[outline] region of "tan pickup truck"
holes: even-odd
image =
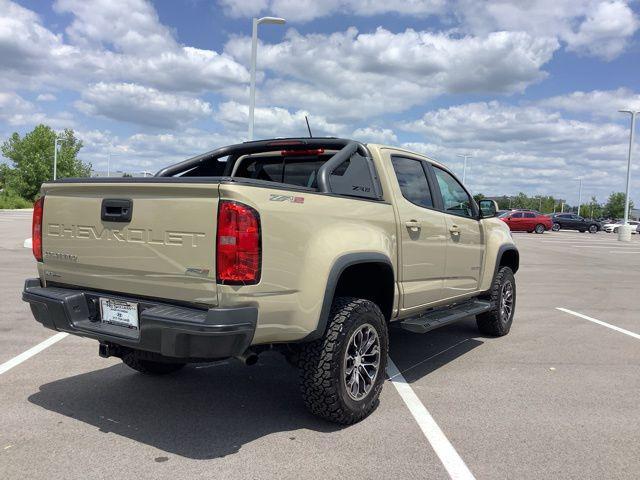
[[[349,424],[361,420],[375,409],[385,377],[390,325],[420,333],[475,315],[481,333],[497,336],[508,334],[514,315],[519,255],[506,225],[495,217],[496,205],[490,200],[477,203],[448,168],[424,156],[403,149],[333,138],[298,138],[249,142],[217,149],[161,170],[152,178],[65,179],[45,184],[33,213],[33,247],[40,278],[26,280],[23,299],[28,302],[37,321],[49,328],[99,340],[99,355],[120,357],[126,365],[144,373],[159,374],[175,372],[188,363],[235,357],[250,365],[267,349],[279,350],[299,369],[304,402],[312,412],[334,422]]]

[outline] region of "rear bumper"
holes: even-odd
[[[227,358],[244,353],[251,343],[255,331],[258,312],[257,307],[215,308],[204,310],[177,306],[112,294],[55,287],[42,287],[39,279],[26,279],[22,299],[29,303],[35,319],[48,328],[123,346],[155,353],[169,357],[198,360]],[[139,330],[133,330],[123,327],[102,323],[100,319],[98,298],[114,298],[138,303]]]

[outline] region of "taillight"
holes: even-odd
[[[218,212],[217,235],[216,247],[217,247],[216,263],[218,283],[231,284],[255,284],[259,282],[261,270],[261,240],[260,219],[257,211],[246,205],[231,201],[220,201]]]
[[[34,206],[32,224],[32,249],[34,257],[38,261],[42,261],[42,226],[44,202],[44,197],[40,197],[35,203]]]

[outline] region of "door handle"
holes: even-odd
[[[455,224],[451,226],[449,230],[452,235],[459,235],[460,233],[460,228],[456,225]]]
[[[418,231],[421,227],[421,222],[416,220],[411,220],[405,222],[406,227],[413,231]]]

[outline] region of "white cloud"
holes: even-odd
[[[74,17],[66,32],[74,44],[92,48],[105,48],[113,45],[116,51],[128,53],[141,53],[154,54],[163,53],[169,50],[176,50],[178,46],[175,41],[170,30],[160,23],[157,13],[151,4],[143,0],[93,0],[89,2],[82,0],[57,0],[54,4],[54,10],[59,13],[72,13]]]
[[[250,17],[268,13],[283,17],[292,22],[306,22],[335,13],[342,13],[348,15],[369,16],[392,13],[422,17],[445,12],[446,0],[310,0],[219,0],[219,4],[223,7],[226,13],[233,17]]]
[[[568,50],[608,59],[614,58],[625,50],[640,24],[630,5],[630,0],[534,0],[516,2],[512,0],[326,0],[251,0],[240,2],[233,0],[218,0],[226,13],[233,17],[248,17],[270,14],[284,17],[291,22],[305,22],[335,14],[368,16],[392,14],[415,17],[437,16],[445,24],[453,24],[456,17],[462,31],[482,35],[498,31],[521,31],[536,37],[556,38],[566,43]]]
[[[44,27],[40,19],[35,13],[8,0],[0,0],[0,9],[9,13],[0,17],[0,79],[5,87],[30,88],[45,86],[81,88],[87,83],[100,81],[133,82],[167,90],[188,92],[221,91],[230,86],[248,82],[248,70],[228,56],[218,52],[179,45],[168,29],[159,22],[157,15],[149,4],[141,0],[127,0],[126,4],[108,1],[97,2],[82,2],[74,0],[61,0],[56,3],[56,11],[73,13],[73,20],[66,33],[70,42]]]
[[[480,1],[476,0],[458,0],[454,5],[455,12],[461,23],[461,29],[477,34],[483,34],[498,30],[522,31],[538,37],[551,37],[558,38],[567,44],[567,49],[611,60],[623,51],[640,25],[636,16],[626,0],[532,0],[525,2],[515,2],[507,0]]]
[[[259,107],[254,111],[255,138],[294,137],[299,136],[306,137],[308,133],[305,118],[310,113],[301,109],[291,113],[288,109],[277,107],[263,108]],[[232,101],[221,103],[216,114],[216,120],[223,124],[226,132],[240,135],[245,139],[248,123],[248,106]],[[321,116],[312,116],[310,120],[313,136],[343,136],[346,130],[343,124],[331,122]]]
[[[77,135],[83,142],[83,147],[79,155],[81,159],[92,163],[94,171],[106,172],[108,152],[112,152],[111,167],[113,171],[123,171],[131,173],[138,173],[144,170],[154,172],[166,166],[213,149],[242,141],[240,136],[228,135],[196,129],[186,129],[178,133],[170,133],[148,134],[138,133],[128,136],[118,136],[109,131],[93,130],[77,130]]]
[[[120,83],[112,84],[102,82],[91,86],[82,92],[82,100],[75,104],[84,114],[104,116],[119,121],[129,122],[154,127],[173,129],[197,119],[212,115],[212,109],[210,104],[199,99],[191,97],[162,92],[152,88],[129,83]]]
[[[399,128],[424,138],[426,145],[421,146],[419,141],[406,144],[408,148],[416,149],[443,161],[460,173],[462,168],[458,153],[469,152],[474,156],[468,162],[467,180],[473,190],[489,194],[526,192],[540,194],[551,194],[574,201],[573,194],[577,192],[575,178],[584,177],[585,195],[595,194],[603,201],[611,191],[623,191],[626,168],[626,150],[628,143],[628,129],[619,124],[581,121],[566,118],[556,111],[534,106],[515,106],[493,101],[466,104],[430,111],[418,120],[401,124]]]
[[[365,127],[363,128],[359,128],[354,131],[351,136],[358,141],[370,143],[389,144],[393,144],[397,143],[397,137],[393,130],[387,128],[373,127]]]
[[[302,35],[291,29],[282,43],[260,45],[260,66],[275,74],[276,78],[269,77],[260,90],[262,99],[280,105],[307,108],[315,113],[342,118],[361,118],[368,115],[402,111],[442,93],[485,92],[506,93],[519,92],[547,75],[540,68],[550,60],[558,45],[554,39],[535,39],[525,33],[499,32],[480,37],[458,37],[450,33],[436,33],[410,30],[395,34],[381,27],[372,33],[360,33],[353,27],[344,32]],[[244,62],[249,58],[250,40],[246,37],[234,37],[225,45],[225,52]]]
[[[614,90],[595,90],[587,92],[578,91],[563,95],[551,97],[537,102],[538,105],[554,109],[558,109],[574,113],[588,114],[595,117],[606,117],[614,119],[621,119],[622,117],[618,111],[622,109],[640,111],[640,95],[627,88],[621,88]]]
[[[640,25],[637,18],[627,2],[621,1],[602,1],[596,3],[586,14],[586,19],[581,23],[576,31],[565,36],[570,50],[588,53],[606,59],[612,59],[618,56],[626,47]]]
[[[54,101],[58,98],[56,96],[50,93],[42,93],[37,96],[36,100],[42,102],[49,102]]]
[[[36,105],[13,92],[0,92],[0,122],[12,127],[25,126],[23,125],[34,126],[40,123],[45,123],[56,129],[72,127],[76,124],[69,112],[60,112],[55,115],[48,115],[42,112]]]

